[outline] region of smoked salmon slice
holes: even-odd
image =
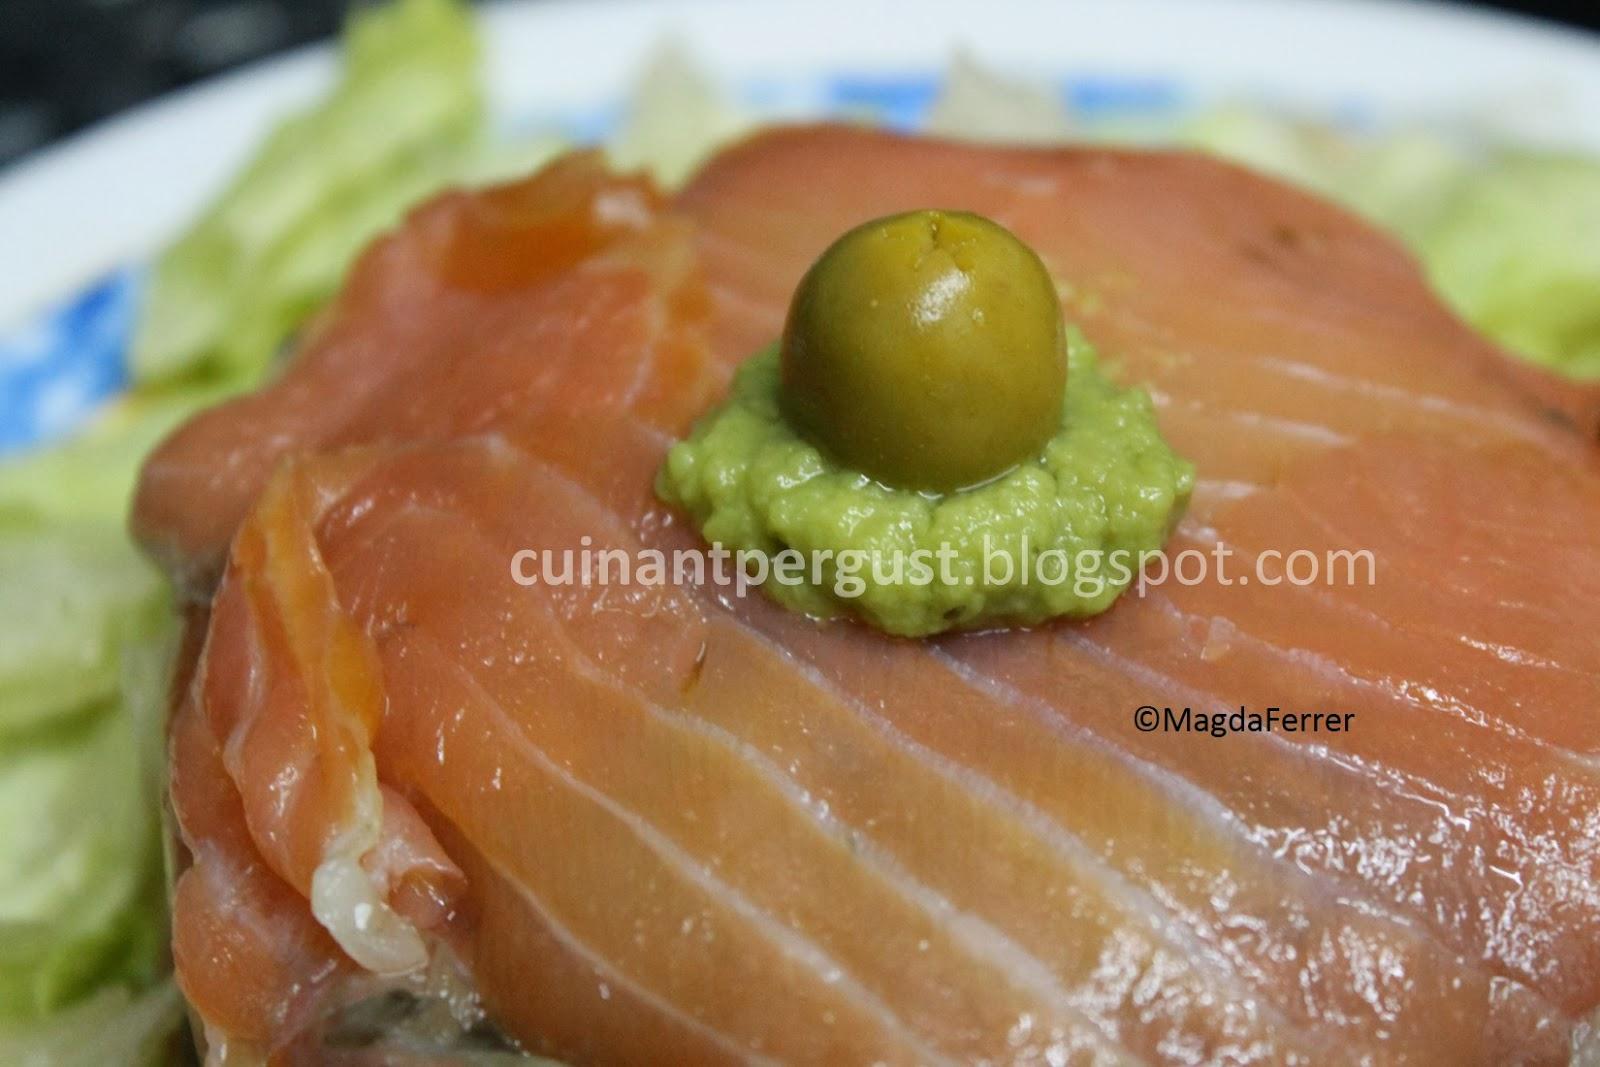
[[[477,194],[449,193],[418,209],[400,231],[375,243],[361,258],[336,302],[310,329],[287,371],[267,387],[196,416],[160,447],[145,466],[133,512],[134,534],[180,583],[180,589],[204,596],[219,577],[230,539],[277,463],[287,455],[354,444],[445,437],[490,426],[507,413],[545,406],[624,406],[656,424],[677,428],[705,407],[715,382],[698,338],[707,309],[686,222],[665,217],[660,195],[646,180],[610,175],[595,152],[568,156],[525,181]]]
[[[133,524],[198,605],[172,729],[173,802],[187,862],[175,895],[175,958],[210,1047],[288,1063],[317,1057],[306,1035],[383,982],[427,993],[446,970],[463,1032],[486,1019],[523,1048],[579,1063],[1554,1064],[1595,1055],[1600,987],[1600,556],[1600,473],[1592,444],[1569,418],[1583,398],[1538,388],[1440,308],[1402,252],[1338,210],[1237,168],[1182,154],[970,147],[820,126],[766,133],[719,156],[674,200],[579,155],[515,186],[436,200],[372,250],[276,383],[182,428],[148,464]],[[863,219],[921,206],[977,210],[1015,229],[1051,267],[1067,312],[1123,380],[1150,388],[1166,435],[1197,467],[1202,491],[1168,551],[1228,551],[1242,574],[1271,552],[1371,550],[1376,581],[1296,586],[1203,581],[1130,591],[1106,616],[1080,623],[914,642],[803,617],[710,583],[521,584],[511,579],[516,552],[692,550],[698,536],[651,491],[663,454],[745,358],[776,336],[794,282],[828,241]],[[1340,733],[1205,735],[1138,728],[1143,705],[1207,711],[1275,706],[1351,716]]]

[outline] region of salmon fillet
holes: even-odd
[[[705,406],[715,382],[698,337],[707,308],[685,221],[663,215],[660,194],[645,180],[610,176],[596,152],[568,156],[526,181],[474,194],[446,193],[412,214],[403,229],[366,251],[333,306],[314,323],[285,373],[266,387],[194,417],[163,444],[145,465],[133,509],[133,533],[185,590],[204,598],[219,577],[229,541],[276,464],[288,455],[358,444],[446,437],[492,426],[506,414],[574,401],[625,406],[653,424],[677,427]]]
[[[1600,763],[1597,758],[1600,472],[1587,438],[1561,417],[1582,398],[1539,389],[1439,308],[1402,252],[1338,210],[1240,169],[1183,154],[981,148],[820,126],[765,134],[722,154],[674,202],[577,156],[522,184],[435,201],[369,254],[278,383],[182,428],[146,467],[134,528],[201,606],[173,726],[173,802],[189,862],[175,894],[175,958],[210,1043],[289,1063],[312,1056],[303,1036],[380,976],[407,982],[447,960],[497,1027],[527,1048],[576,1062],[1554,1064],[1592,1054],[1600,985]],[[660,458],[744,358],[776,336],[793,284],[828,241],[865,218],[920,206],[976,210],[1005,223],[1040,251],[1066,308],[1123,380],[1151,388],[1166,436],[1196,464],[1202,490],[1170,549],[1227,550],[1245,565],[1271,551],[1370,549],[1376,585],[1169,584],[1141,592],[1090,622],[914,642],[809,619],[708,584],[520,586],[509,577],[518,550],[688,550],[699,538],[650,489]],[[1141,705],[1336,711],[1354,716],[1343,733],[1199,735],[1137,729]]]

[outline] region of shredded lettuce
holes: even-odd
[[[158,823],[160,692],[173,624],[165,589],[115,525],[88,521],[45,521],[14,516],[0,521],[0,603],[16,606],[0,622],[0,881],[0,1022],[35,1020],[105,983],[146,984],[156,978],[163,952]]]
[[[115,701],[56,726],[21,748],[10,742],[0,778],[0,824],[9,854],[0,881],[0,1003],[11,1020],[38,1019],[104,984],[142,985],[156,978],[163,958],[156,795],[148,791],[142,774],[134,725]]]
[[[115,524],[72,521],[45,522],[14,518],[0,523],[0,555],[7,563],[0,575],[0,602],[17,606],[0,625],[0,753],[13,738],[86,710],[102,706],[117,696],[122,643],[151,628],[152,603],[158,619],[165,609],[162,582]]]
[[[679,186],[710,153],[750,129],[754,119],[735,104],[729,94],[707,75],[680,43],[667,41],[647,60],[629,95],[620,129],[607,145],[609,158],[620,170],[645,169],[667,187]]]
[[[0,516],[24,514],[49,519],[94,519],[119,528],[128,514],[131,491],[144,457],[166,434],[201,407],[221,398],[225,392],[215,384],[135,392],[110,405],[73,437],[46,450],[0,458]]]
[[[1000,75],[979,64],[966,50],[956,53],[946,74],[942,88],[929,113],[925,124],[928,132],[978,141],[1046,144],[1066,140],[1077,132],[1062,95],[1043,86]]]
[[[109,988],[45,1021],[23,1026],[0,1025],[0,1062],[15,1067],[149,1067],[169,1061],[168,1049],[182,1014],[182,999],[174,983],[169,979],[138,995],[117,987]]]
[[[1465,150],[1452,140],[1422,130],[1399,132],[1381,137],[1352,135],[1322,123],[1311,122],[1262,109],[1231,105],[1206,111],[1178,127],[1176,141],[1214,153],[1337,200],[1406,238],[1421,232],[1432,219],[1442,190],[1450,187],[1463,176],[1467,162]]]
[[[483,144],[485,106],[477,72],[479,47],[468,11],[454,0],[397,0],[392,4],[356,13],[346,33],[341,79],[324,101],[283,123],[191,230],[158,261],[130,360],[136,381],[148,382],[201,373],[224,379],[251,381],[264,371],[301,321],[333,293],[351,259],[373,235],[394,222],[408,206],[452,179]]]
[[[1583,378],[1600,379],[1600,162],[1567,156],[1510,154],[1481,167],[1444,196],[1436,220],[1420,235],[1416,245],[1437,288],[1470,322],[1508,348],[1541,363]]]

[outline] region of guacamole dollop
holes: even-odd
[[[1147,393],[1118,387],[1102,374],[1088,342],[1068,333],[1068,377],[1060,429],[1039,454],[982,486],[942,495],[892,488],[836,463],[797,432],[781,413],[778,348],[763,351],[739,369],[729,399],[670,450],[656,482],[659,497],[691,516],[707,541],[759,562],[760,588],[781,604],[819,618],[855,617],[894,635],[923,636],[948,630],[1036,624],[1057,617],[1086,617],[1105,611],[1134,580],[1145,556],[1160,550],[1189,500],[1195,472],[1161,439]]]

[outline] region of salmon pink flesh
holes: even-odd
[[[181,847],[173,917],[177,972],[211,1054],[315,1060],[307,1039],[375,989],[452,990],[462,1031],[489,1025],[510,1045],[570,1062],[1552,1064],[1600,1056],[1600,730],[1599,472],[1592,392],[1519,366],[1448,314],[1399,247],[1335,207],[1239,168],[1184,153],[971,146],[821,125],[765,132],[723,151],[675,196],[577,153],[513,185],[437,198],[368,250],[282,375],[264,389],[197,416],[164,443],[144,469],[132,525],[186,595],[189,624],[171,734],[172,800]],[[794,285],[824,247],[856,223],[933,204],[992,217],[1039,252],[1075,322],[1121,382],[1150,390],[1163,435],[1198,471],[1193,503],[1171,546],[1240,554],[1360,546],[1376,554],[1378,582],[1335,586],[1167,584],[1083,622],[907,642],[692,583],[608,587],[513,583],[507,563],[522,549],[692,550],[699,538],[651,492],[665,449],[723,395],[735,366],[778,336]],[[1351,714],[1348,731],[1205,736],[1140,728],[1133,712],[1149,704],[1210,709],[1276,706]]]

